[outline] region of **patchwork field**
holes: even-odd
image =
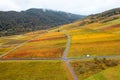
[[[59,61],[49,61],[45,60],[47,61],[0,61],[0,80],[69,80],[69,78],[67,74],[65,68],[64,70],[64,66],[63,62]]]
[[[93,60],[83,60],[71,61],[72,66],[75,72],[78,77],[79,80],[85,80],[89,77],[100,72],[108,69],[112,67],[114,67],[120,64],[120,60],[108,59],[102,58],[104,59],[97,59],[97,58]],[[100,77],[96,77],[95,80],[107,80],[105,79],[101,79]],[[94,80],[94,78],[93,78],[89,80]],[[114,70],[112,73],[115,72]],[[118,75],[115,73],[114,73],[114,74]]]
[[[65,48],[67,40],[67,38],[65,34],[61,32],[50,32],[48,33],[43,34],[45,35],[41,35],[34,39],[28,42],[24,45],[17,49],[5,56],[2,58],[57,58],[61,57]]]
[[[46,32],[47,31],[44,31],[40,30],[42,31],[31,32],[26,34],[16,35],[5,37],[1,37],[0,40],[0,55],[5,53],[9,51],[19,45],[33,38],[34,37]]]

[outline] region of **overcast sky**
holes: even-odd
[[[31,8],[42,8],[47,9],[58,10],[68,12],[79,14],[82,14],[87,15],[101,12],[107,10],[114,8],[120,7],[120,0],[1,0],[0,3],[0,11],[6,11],[13,10],[18,11],[25,10]]]

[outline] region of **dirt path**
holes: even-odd
[[[67,54],[69,50],[70,46],[70,42],[71,42],[70,36],[66,33],[64,32],[68,39],[68,41],[66,45],[66,49],[64,50],[62,58],[64,59],[65,58],[66,59],[67,58]]]
[[[69,50],[71,41],[70,37],[69,33],[68,35],[65,31],[63,31],[66,36],[67,36],[68,40],[67,45],[66,43],[66,48],[63,53],[62,60],[65,61],[66,64],[74,80],[78,80],[78,79],[69,61],[69,59],[67,59],[67,55]]]

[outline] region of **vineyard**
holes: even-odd
[[[93,23],[80,26],[80,25],[79,21],[72,23],[53,28],[46,30],[42,30],[31,32],[25,34],[17,35],[2,37],[0,39],[0,80],[95,80],[119,80],[120,76],[119,72],[120,64],[120,25],[119,21],[120,19],[115,19],[117,20],[114,20],[102,23],[98,22]],[[113,76],[111,72],[115,74]]]

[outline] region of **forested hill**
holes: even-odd
[[[0,36],[9,35],[17,34],[26,32],[31,31],[37,30],[40,29],[45,29],[60,25],[73,22],[73,21],[78,20],[84,17],[85,16],[80,15],[76,15],[74,14],[68,13],[57,11],[50,10],[40,9],[35,9],[34,8],[24,11],[19,12],[13,11],[8,11],[6,12],[0,11]]]

